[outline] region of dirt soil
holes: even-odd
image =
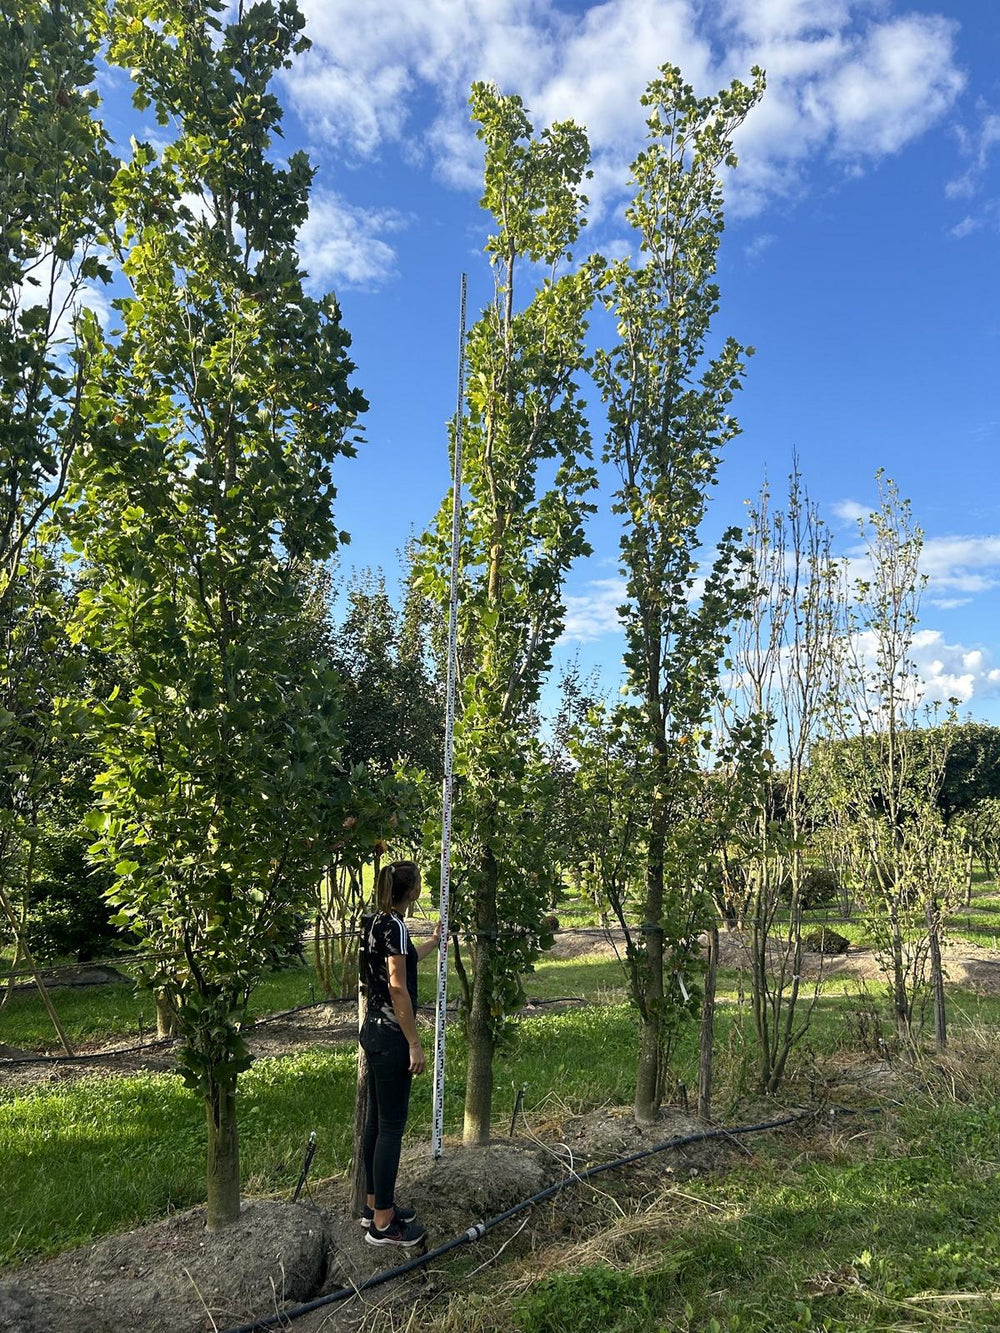
[[[132,979],[111,965],[82,963],[72,967],[68,966],[49,971],[43,969],[40,974],[47,989],[72,988],[109,984],[134,984]],[[31,978],[13,983],[12,990],[17,991],[29,991],[35,989],[35,982]]]
[[[172,1333],[201,1333],[216,1326],[223,1328],[272,1311],[283,1302],[307,1299],[324,1280],[327,1249],[327,1224],[320,1210],[267,1201],[245,1203],[238,1225],[210,1236],[204,1229],[205,1209],[195,1209],[18,1270],[0,1283],[0,1327],[12,1333]]]
[[[1000,950],[960,940],[945,944],[942,951],[947,981],[979,994],[1000,994]],[[808,979],[839,977],[878,982],[882,977],[874,950],[852,945],[844,955],[825,955],[804,952],[802,976]],[[596,927],[586,933],[582,931],[557,935],[551,957],[565,959],[588,957],[612,958],[625,952],[623,933],[617,927],[606,931]],[[748,938],[739,929],[720,930],[720,968],[736,971],[749,968]],[[777,942],[768,950],[773,971],[781,964],[782,950]],[[835,930],[838,923],[832,920],[830,927]]]
[[[0,1276],[0,1328],[12,1333],[205,1333],[210,1329],[225,1330],[345,1287],[357,1287],[375,1273],[395,1267],[414,1253],[373,1249],[347,1206],[346,1183],[341,1179],[319,1184],[305,1205],[261,1200],[246,1203],[238,1226],[210,1236],[204,1229],[204,1209],[195,1209]],[[629,1112],[607,1109],[549,1124],[538,1136],[496,1141],[481,1149],[448,1142],[440,1162],[429,1161],[426,1143],[405,1151],[400,1174],[400,1196],[413,1204],[428,1228],[428,1245],[436,1247],[587,1165],[610,1160],[698,1129],[691,1118],[668,1110],[654,1127],[638,1127]],[[569,1234],[593,1222],[593,1211],[610,1200],[640,1198],[669,1181],[725,1166],[739,1150],[724,1139],[652,1157],[638,1166],[604,1173],[592,1185],[574,1182],[525,1216],[524,1233]],[[297,1333],[315,1333],[324,1328],[381,1328],[390,1312],[412,1313],[414,1304],[448,1289],[441,1258],[409,1276],[295,1319]],[[478,1263],[489,1263],[512,1238],[520,1218],[491,1231],[466,1253]]]
[[[981,994],[1000,994],[1000,950],[982,947],[963,940],[943,945],[942,954],[947,982]],[[852,945],[845,954],[835,955],[804,952],[802,974],[805,979],[845,977],[855,980],[879,982],[883,979],[874,950]],[[720,968],[734,970],[749,968],[748,942],[742,932],[735,930],[720,932]],[[772,971],[776,971],[782,960],[782,948],[776,943],[769,948],[769,958]],[[836,929],[837,922],[833,922],[831,928]]]
[[[142,1071],[169,1072],[175,1068],[174,1042],[151,1041],[138,1048],[136,1043],[120,1041],[111,1046],[100,1043],[78,1043],[75,1058],[59,1058],[54,1062],[33,1052],[0,1045],[0,1083],[6,1086],[20,1087],[77,1080],[95,1075],[123,1075]],[[356,1000],[330,1001],[254,1025],[245,1031],[255,1058],[288,1054],[320,1044],[353,1039],[357,1032]]]

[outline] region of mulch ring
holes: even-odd
[[[0,1282],[0,1327],[12,1333],[203,1333],[231,1328],[367,1279],[408,1259],[415,1253],[369,1247],[357,1219],[349,1214],[343,1178],[318,1184],[303,1205],[258,1199],[246,1203],[237,1226],[211,1235],[204,1231],[204,1209],[194,1209],[6,1274]],[[405,1152],[400,1173],[400,1195],[415,1205],[428,1228],[428,1244],[434,1248],[589,1164],[606,1161],[698,1129],[693,1119],[668,1110],[654,1127],[637,1126],[629,1113],[605,1109],[550,1125],[537,1137],[495,1141],[486,1147],[466,1148],[449,1142],[440,1161],[429,1161],[426,1143]],[[635,1167],[611,1171],[590,1182],[572,1183],[553,1197],[494,1229],[467,1251],[474,1268],[489,1264],[515,1240],[511,1253],[526,1253],[537,1241],[589,1233],[609,1215],[640,1206],[643,1199],[672,1181],[726,1166],[740,1150],[723,1140],[654,1156]],[[293,1327],[302,1333],[333,1327],[388,1327],[383,1317],[447,1295],[459,1282],[442,1257],[410,1275],[295,1319]]]

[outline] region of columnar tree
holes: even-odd
[[[94,86],[99,0],[25,0],[0,12],[0,545],[0,748],[3,758],[0,786],[0,939],[9,931],[15,936],[15,967],[24,956],[23,924],[37,862],[39,828],[65,756],[52,701],[67,690],[74,663],[66,645],[64,581],[55,562],[53,537],[44,530],[66,488],[70,465],[81,435],[81,408],[86,369],[80,326],[93,327],[94,317],[85,307],[88,285],[109,278],[99,242],[110,218],[109,184],[115,165],[96,111],[99,98]]]
[[[455,875],[453,917],[462,930],[464,952],[455,955],[465,972],[469,1053],[464,1135],[467,1142],[482,1142],[489,1134],[494,1052],[503,1015],[518,1003],[520,977],[537,955],[556,872],[537,812],[548,802],[551,784],[530,716],[563,623],[562,582],[572,560],[588,551],[582,527],[594,478],[576,374],[586,365],[583,338],[591,293],[589,273],[580,270],[559,275],[583,224],[581,186],[590,152],[584,132],[570,122],[556,124],[536,136],[520,98],[477,83],[470,100],[485,150],[484,206],[496,221],[488,246],[496,294],[468,337],[464,474],[469,497],[462,534],[463,582],[459,628],[461,673],[456,728]],[[450,501],[446,501],[425,547],[425,587],[446,603],[450,538]],[[524,303],[516,301],[516,282],[532,264],[550,270]]]
[[[120,915],[162,959],[156,980],[177,1008],[185,1080],[203,1097],[208,1131],[208,1222],[211,1229],[233,1222],[240,1209],[235,1083],[248,1059],[239,1024],[270,947],[312,890],[349,803],[346,779],[337,762],[336,683],[322,663],[292,652],[308,591],[308,570],[337,546],[331,464],[352,451],[352,429],[365,400],[349,386],[348,340],[334,299],[307,296],[296,252],[296,234],[307,215],[312,170],[301,152],[281,163],[270,152],[282,118],[271,80],[304,47],[303,20],[291,0],[239,5],[233,22],[222,24],[223,0],[121,0],[111,17],[109,59],[132,71],[138,108],[150,105],[175,137],[163,147],[137,142],[114,184],[119,223],[115,239],[129,293],[115,302],[122,324],[117,339],[91,349],[98,370],[83,390],[88,436],[78,455],[77,539],[96,584],[80,595],[79,632],[122,658],[123,683],[92,702],[101,759],[93,857],[114,870]]]
[[[720,294],[713,280],[723,223],[721,167],[736,165],[731,137],[763,92],[763,74],[755,69],[750,87],[737,82],[717,95],[699,99],[674,67],[664,66],[645,94],[649,143],[631,166],[637,193],[626,215],[635,232],[641,261],[622,260],[605,266],[599,282],[604,303],[616,322],[619,342],[597,356],[596,376],[608,413],[606,457],[621,477],[614,510],[624,519],[619,557],[627,584],[623,615],[632,731],[648,762],[650,805],[641,933],[641,1037],[635,1097],[636,1117],[649,1121],[659,1108],[664,1078],[663,1044],[669,1009],[685,1002],[670,974],[682,974],[697,951],[703,911],[691,909],[698,894],[694,880],[706,854],[691,804],[699,788],[699,737],[705,743],[729,626],[744,598],[739,575],[739,535],[734,529],[724,535],[698,594],[700,531],[722,449],[739,429],[727,410],[743,379],[745,349],[730,338],[715,357],[706,356],[706,343]]]

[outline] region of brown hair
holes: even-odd
[[[389,913],[407,897],[419,881],[420,874],[418,865],[412,861],[399,861],[386,864],[379,873],[376,885],[376,903],[378,911],[382,913]]]

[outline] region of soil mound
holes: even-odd
[[[105,1333],[117,1329],[143,1333],[201,1333],[204,1329],[237,1325],[287,1302],[306,1300],[323,1280],[327,1237],[323,1219],[312,1209],[270,1201],[245,1203],[239,1223],[221,1232],[209,1234],[204,1230],[204,1209],[194,1209],[124,1235],[114,1236],[22,1270],[13,1279],[0,1283],[0,1327],[10,1333]]]
[[[429,1163],[425,1144],[405,1152],[401,1164],[398,1197],[416,1208],[419,1217],[428,1227],[427,1246],[433,1248],[466,1231],[476,1221],[491,1218],[566,1174],[557,1154],[514,1140],[473,1148],[447,1144],[441,1160]],[[401,1262],[399,1250],[380,1251],[366,1244],[363,1230],[337,1201],[338,1220],[331,1229],[329,1263],[324,1292],[362,1282],[373,1273]]]

